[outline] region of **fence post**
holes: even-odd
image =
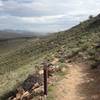
[[[48,94],[48,86],[47,82],[48,76],[48,67],[45,63],[44,66],[44,95],[47,96]]]

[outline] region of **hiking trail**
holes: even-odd
[[[56,97],[55,100],[86,100],[85,97],[80,96],[80,93],[78,91],[79,87],[78,86],[86,81],[84,78],[87,73],[83,73],[83,67],[82,67],[77,64],[73,63],[74,64],[67,64],[68,68],[69,68],[67,76],[66,74],[65,76],[62,80],[58,82],[56,86],[55,97]]]

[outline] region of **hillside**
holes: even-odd
[[[45,37],[33,38],[11,39],[13,40],[0,41],[0,84],[0,96],[1,96],[7,92],[8,92],[14,88],[15,86],[26,78],[28,74],[30,74],[35,71],[35,66],[40,66],[40,65],[44,60],[45,59],[52,59],[52,55],[54,55],[58,57],[62,60],[65,58],[68,59],[74,58],[77,60],[81,60],[85,62],[90,64],[92,68],[95,68],[99,66],[100,64],[100,21],[100,15],[97,16],[86,21],[82,22],[78,25],[74,27],[69,30],[56,33],[53,34]],[[3,80],[2,78],[3,76]]]

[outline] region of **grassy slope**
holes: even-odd
[[[98,16],[96,17],[84,22],[82,22],[78,25],[67,31],[65,31],[53,34],[53,35],[42,38],[36,39],[32,38],[15,40],[12,41],[12,40],[0,42],[0,83],[0,95],[1,95],[10,90],[19,82],[26,78],[28,74],[33,72],[34,70],[34,66],[41,63],[46,56],[51,57],[51,56],[54,52],[56,55],[60,55],[58,53],[59,50],[64,52],[62,53],[68,57],[68,58],[73,56],[78,55],[84,58],[89,61],[90,61],[91,64],[94,64],[100,61],[100,58],[96,56],[98,52],[99,55],[100,49],[98,48],[97,48],[100,43],[100,16]],[[3,80],[2,78],[3,76]]]

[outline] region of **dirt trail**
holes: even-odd
[[[68,68],[69,68],[68,73],[64,78],[65,79],[63,79],[59,82],[57,83],[56,88],[56,92],[55,90],[56,95],[55,98],[56,96],[55,100],[86,100],[85,97],[80,96],[80,93],[78,91],[79,87],[78,86],[86,81],[84,79],[85,73],[83,73],[83,68],[78,65],[74,63],[72,64],[67,64]]]

